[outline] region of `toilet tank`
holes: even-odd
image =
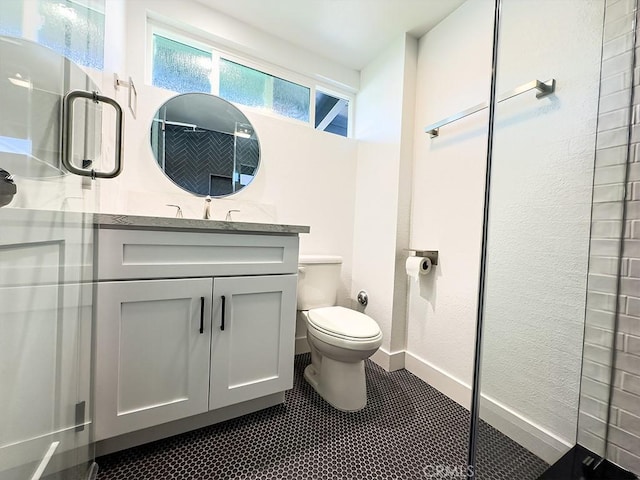
[[[306,310],[335,305],[338,287],[340,280],[340,274],[342,258],[338,256],[318,255],[301,255],[299,258],[297,299],[298,310]]]

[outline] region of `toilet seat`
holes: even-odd
[[[366,315],[343,307],[336,306],[332,307],[326,307],[309,310],[306,315],[308,332],[320,340],[335,346],[357,350],[365,350],[379,347],[382,337],[382,333],[377,323],[371,318]]]
[[[377,323],[370,317],[354,310],[338,306],[326,307],[309,310],[309,322],[317,329],[322,331],[327,334],[341,338],[355,340],[363,340],[377,337],[380,333],[380,329]]]

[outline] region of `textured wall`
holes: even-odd
[[[470,396],[469,386],[472,372],[479,257],[487,131],[487,112],[480,113],[442,129],[442,137],[432,140],[424,131],[425,126],[485,100],[489,90],[491,57],[493,12],[489,1],[469,0],[426,35],[419,40],[418,58],[413,173],[413,190],[410,243],[412,247],[427,250],[440,250],[439,265],[425,278],[410,281],[407,336],[407,368],[417,374],[419,365],[426,364],[433,371],[441,371],[446,379],[453,379],[454,383],[462,382],[466,388],[461,398],[453,395],[449,383],[437,384],[433,376],[422,376],[461,404],[468,404]]]
[[[547,440],[550,444],[554,437],[564,444],[556,445],[556,457],[575,443],[578,408],[589,251],[590,220],[603,22],[603,0],[561,0],[547,3],[543,13],[532,1],[504,0],[498,70],[498,91],[502,92],[533,79],[557,79],[556,94],[539,100],[531,93],[501,103],[497,106],[493,153],[482,365],[482,394],[488,398],[483,407],[492,411],[496,402],[503,404],[533,427],[551,434]]]
[[[557,94],[537,101],[533,91],[499,104],[496,112],[483,365],[482,369],[483,417],[546,460],[554,461],[574,443],[577,418],[589,241],[589,227],[599,80],[603,0],[561,0],[545,3],[504,0],[498,70],[498,94],[534,80],[558,79]],[[441,260],[433,276],[411,286],[408,345],[408,365],[460,402],[467,400],[471,378],[477,295],[487,127],[486,111],[442,128],[436,140],[417,132],[415,145],[412,244],[440,250]],[[416,130],[486,99],[489,92],[492,20],[491,1],[470,0],[420,40]]]
[[[635,0],[608,0],[606,9],[599,122],[594,183],[587,307],[578,442],[601,455],[605,453],[605,438],[610,379],[611,349],[616,348],[616,357],[607,454],[611,460],[636,473],[640,473],[640,160],[638,155],[640,140],[636,114],[630,151],[627,146],[630,106],[632,87],[640,85],[640,79],[632,68],[633,34],[631,27],[634,15]],[[618,333],[613,335],[616,306],[617,276],[620,265],[621,269],[620,294],[617,298],[619,321]],[[625,175],[628,169],[629,176],[626,191],[626,222],[623,222],[623,205],[625,201]],[[623,235],[623,259],[618,263],[621,235]],[[640,97],[636,94],[633,101],[640,106]]]
[[[362,71],[361,86],[356,105],[358,149],[355,207],[352,298],[356,298],[358,290],[365,289],[369,295],[369,304],[365,311],[380,324],[384,337],[382,347],[372,359],[389,369],[403,368],[402,353],[405,346],[406,276],[402,266],[403,249],[408,247],[411,146],[412,110],[405,108],[407,100],[413,101],[417,42],[413,37],[403,35],[396,40]],[[408,144],[409,152],[403,150]]]

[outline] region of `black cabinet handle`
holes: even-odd
[[[222,297],[221,295],[222,306],[221,319],[220,330],[224,331],[225,327],[225,305],[226,299],[224,295]]]
[[[200,310],[200,324],[199,333],[202,334],[204,333],[204,313],[205,297],[201,297]]]

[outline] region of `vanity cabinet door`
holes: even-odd
[[[95,398],[96,416],[95,439],[100,440],[208,411],[212,278],[108,282],[98,284],[97,298],[96,393]]]
[[[290,389],[293,385],[293,372],[297,275],[273,275],[269,276],[214,278],[211,366],[211,382],[209,408],[214,409]]]

